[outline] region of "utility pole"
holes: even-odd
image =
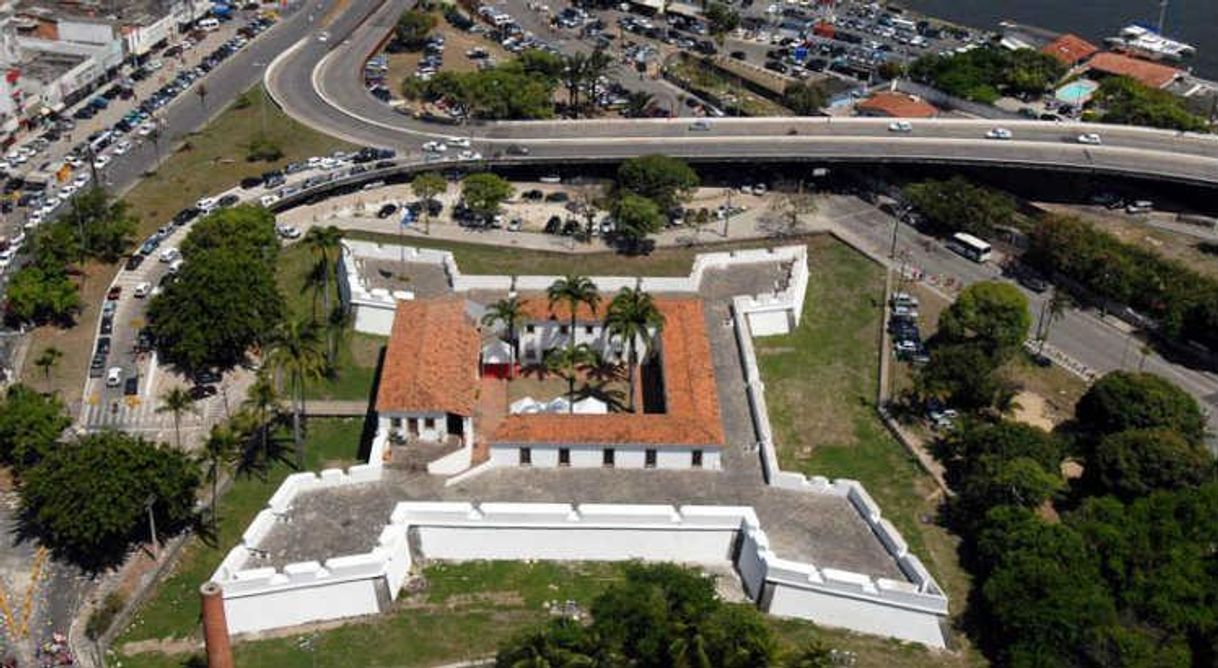
[[[156,494],[149,494],[145,501],[145,506],[147,511],[150,530],[151,541],[154,559],[158,559],[160,553],[156,530],[155,519],[153,509],[156,499]]]

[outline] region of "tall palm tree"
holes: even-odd
[[[187,390],[178,387],[174,387],[162,396],[160,404],[156,409],[156,413],[171,413],[173,417],[175,433],[176,446],[181,450],[180,422],[182,415],[186,413],[197,413],[194,399]]]
[[[218,492],[218,483],[223,465],[231,459],[237,451],[240,443],[240,435],[230,427],[222,425],[216,425],[205,442],[203,450],[200,454],[201,462],[205,468],[207,481],[211,483],[212,491],[210,505],[213,536],[217,530],[218,518],[217,510]]]
[[[577,309],[581,303],[588,305],[594,315],[600,302],[600,297],[596,285],[590,278],[576,274],[569,274],[553,282],[547,290],[548,305],[552,310],[554,305],[561,302],[567,304],[569,311],[568,348],[573,348],[575,344],[575,332]]]
[[[299,470],[304,468],[304,455],[302,435],[302,422],[305,411],[305,386],[308,379],[320,377],[325,369],[324,355],[320,349],[321,343],[315,324],[302,320],[288,320],[281,324],[269,342],[266,359],[267,365],[278,373],[287,375],[293,416],[293,436],[296,453],[296,464]]]
[[[600,79],[614,73],[616,69],[616,64],[613,58],[602,48],[597,47],[585,60],[583,81],[585,88],[584,97],[586,106],[590,111],[594,106],[600,87]]]
[[[547,351],[543,361],[546,369],[563,377],[568,382],[568,413],[573,413],[575,397],[575,383],[578,367],[597,365],[600,356],[586,344],[580,344],[576,346],[557,348]]]
[[[50,374],[53,367],[55,367],[63,356],[63,352],[54,346],[50,346],[43,350],[41,354],[35,359],[34,364],[44,371],[48,385],[50,381]]]
[[[484,325],[492,326],[497,322],[502,322],[507,335],[507,340],[511,348],[512,354],[509,376],[514,377],[516,359],[519,357],[517,330],[517,325],[522,316],[522,305],[516,296],[512,296],[497,301],[489,305],[487,311],[481,320]]]
[[[563,82],[568,94],[568,103],[572,117],[578,117],[580,106],[580,94],[584,87],[587,75],[588,56],[580,51],[564,57],[564,75]]]
[[[337,281],[338,254],[340,251],[343,232],[335,226],[312,227],[303,239],[316,261],[312,270],[321,276],[323,312],[328,316],[332,313],[330,279],[333,273]],[[332,354],[332,333],[328,328],[325,333],[327,344],[325,352],[327,366],[333,366],[335,360]]]
[[[625,116],[633,118],[638,118],[644,116],[655,100],[654,95],[643,91],[631,91],[627,96],[627,101],[625,109]]]
[[[606,327],[610,335],[621,339],[628,348],[627,361],[629,385],[629,411],[636,412],[635,399],[636,367],[639,363],[637,344],[640,339],[646,341],[648,352],[652,349],[651,341],[654,335],[663,329],[664,317],[657,307],[652,296],[640,288],[626,288],[621,289],[608,306],[606,317]]]
[[[242,404],[242,408],[250,414],[254,427],[257,432],[259,447],[257,461],[264,462],[268,459],[269,437],[270,428],[281,408],[279,395],[273,382],[265,374],[259,374],[255,381],[250,387],[247,397]]]

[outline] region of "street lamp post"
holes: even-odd
[[[159,558],[160,551],[157,539],[155,520],[153,509],[156,499],[156,494],[149,494],[144,503],[147,511],[149,524],[151,541],[154,558]]]

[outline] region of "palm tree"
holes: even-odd
[[[591,366],[597,364],[599,360],[597,353],[586,344],[580,344],[576,346],[552,349],[546,352],[544,359],[544,364],[546,369],[563,377],[568,382],[568,407],[569,413],[573,413],[575,389],[575,383],[578,368],[584,366]]]
[[[575,274],[568,274],[554,282],[547,290],[548,303],[551,310],[556,303],[563,302],[568,306],[570,313],[569,318],[568,347],[572,349],[575,345],[575,332],[577,309],[580,303],[588,304],[594,315],[600,302],[600,296],[594,282],[588,277]]]
[[[515,362],[519,355],[517,333],[517,325],[522,316],[522,306],[517,297],[512,296],[497,301],[489,305],[486,313],[481,320],[484,325],[492,326],[497,322],[502,322],[507,335],[507,340],[511,348],[512,354],[509,376],[514,378]]]
[[[632,91],[627,96],[627,101],[625,109],[625,116],[632,118],[638,118],[644,116],[655,100],[654,95],[643,91]]]
[[[439,174],[435,172],[423,172],[416,175],[411,182],[411,191],[423,201],[424,233],[430,235],[430,223],[431,217],[429,204],[433,198],[447,190],[447,181]]]
[[[308,379],[320,377],[325,368],[324,354],[319,350],[321,343],[315,324],[301,320],[288,320],[281,324],[268,345],[266,360],[269,367],[288,376],[293,422],[293,436],[296,453],[296,465],[298,469],[304,469],[304,455],[302,435],[302,421],[305,411],[305,384]]]
[[[1038,356],[1042,356],[1051,328],[1055,322],[1063,317],[1065,312],[1072,304],[1072,300],[1068,294],[1058,289],[1054,289],[1050,298],[1043,303],[1038,324],[1037,336],[1039,343],[1037,352]]]
[[[616,64],[613,58],[602,48],[598,47],[588,56],[584,64],[583,81],[586,88],[585,93],[585,105],[591,109],[596,99],[597,93],[600,87],[600,79],[610,75],[616,70]]]
[[[651,350],[651,341],[654,334],[662,330],[664,325],[664,317],[656,306],[652,296],[640,288],[626,288],[621,289],[608,306],[606,317],[606,327],[610,335],[622,339],[628,350],[627,361],[629,384],[629,411],[635,412],[635,399],[636,367],[639,362],[637,344],[640,338],[648,342],[647,351]]]
[[[217,530],[218,518],[217,512],[218,484],[222,465],[231,459],[238,448],[240,443],[240,435],[228,426],[216,425],[205,442],[203,450],[200,454],[201,463],[205,466],[207,481],[211,483],[212,488],[211,501],[211,520],[213,536]]]
[[[304,238],[304,242],[316,260],[312,271],[321,276],[323,294],[323,312],[329,315],[332,311],[330,301],[332,293],[329,286],[331,274],[337,271],[337,255],[341,247],[343,233],[338,227],[332,226],[311,228]],[[331,351],[332,346],[326,345],[326,359],[327,365],[332,366],[334,361]],[[329,343],[332,334],[327,330],[326,337]]]
[[[579,101],[580,95],[586,81],[588,56],[581,52],[576,52],[565,57],[564,62],[564,83],[568,96],[568,103],[572,117],[578,117],[580,105]]]
[[[50,382],[50,375],[52,368],[56,366],[63,355],[63,352],[54,346],[50,346],[43,350],[41,354],[35,359],[34,364],[39,368],[43,369],[48,383]]]
[[[181,416],[185,413],[197,413],[194,399],[188,391],[176,386],[161,397],[161,404],[156,408],[156,413],[172,413],[174,424],[176,445],[181,450],[180,425]]]
[[[250,387],[247,398],[242,402],[242,408],[250,414],[258,436],[259,446],[257,461],[265,462],[268,458],[269,436],[270,428],[281,408],[279,397],[273,382],[263,374],[259,374],[255,381]]]

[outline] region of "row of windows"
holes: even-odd
[[[566,335],[570,332],[569,325],[561,325],[558,332],[562,335]],[[594,335],[596,330],[595,326],[585,326],[584,329],[585,334],[590,335]],[[534,325],[526,325],[525,331],[529,334],[534,334],[536,329]]]
[[[616,450],[612,448],[604,448],[602,452],[602,466],[611,468],[615,466]],[[522,446],[519,450],[519,464],[528,466],[532,464],[532,448]],[[657,449],[646,449],[644,463],[646,468],[655,468],[657,464]],[[695,449],[690,452],[691,459],[690,464],[692,468],[701,468],[703,464],[703,450]],[[570,466],[570,457],[571,453],[569,448],[558,448],[558,460],[559,466]]]
[[[390,419],[390,428],[396,430],[401,429],[402,425],[402,419],[399,417],[394,417]],[[435,419],[430,417],[426,418],[423,418],[423,428],[430,430],[435,428]],[[417,424],[417,418],[409,418],[408,422],[411,428],[416,428]]]

